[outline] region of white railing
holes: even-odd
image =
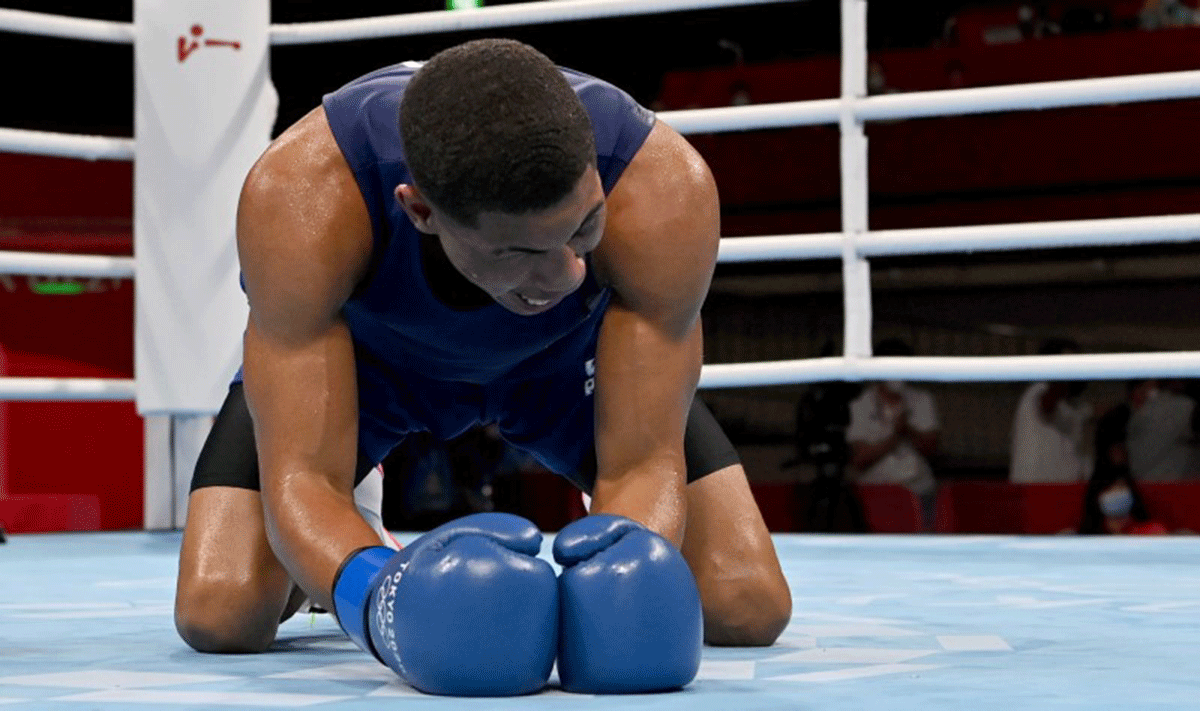
[[[1178,72],[866,97],[866,0],[842,0],[843,67],[841,97],[824,100],[663,112],[658,117],[684,133],[721,132],[838,123],[842,133],[841,167],[844,224],[841,233],[748,237],[721,240],[720,261],[841,258],[844,264],[847,357],[705,366],[702,386],[725,387],[839,379],[1008,380],[1170,376],[1190,377],[1200,373],[1200,353],[1147,353],[1068,356],[970,358],[870,358],[871,299],[868,257],[905,254],[1189,241],[1200,239],[1200,214],[899,230],[869,231],[866,220],[867,154],[861,126],[868,121],[1200,97],[1200,71]],[[270,41],[280,45],[350,40],[782,2],[775,0],[566,0],[501,6],[466,12],[429,12],[342,21],[272,25]],[[0,128],[0,150],[94,159],[132,160],[134,140]],[[133,42],[133,25],[0,9],[0,28],[9,31],[104,42]],[[132,258],[11,253],[0,253],[0,273],[119,277],[134,276]],[[0,399],[131,399],[132,381],[73,379],[0,378]]]
[[[860,100],[853,111],[858,118],[870,121],[984,113],[1004,111],[1033,110],[1122,103],[1147,102],[1169,99],[1194,98],[1200,96],[1200,71],[1181,71],[1115,77],[1068,80],[988,87],[884,95]]]
[[[553,2],[523,3],[455,12],[436,11],[367,18],[293,24],[271,25],[271,43],[277,45],[325,43],[386,37],[508,27],[624,16],[667,13],[726,7],[778,3],[789,0],[560,0]]]
[[[942,357],[833,357],[765,362],[705,365],[700,382],[702,388],[719,388],[764,386],[824,381],[896,380],[962,382],[1121,379],[1164,377],[1191,378],[1200,372],[1200,352],[1145,352],[1141,353],[1034,356]]]
[[[131,379],[99,378],[53,378],[31,377],[0,377],[0,401],[133,401],[136,395],[135,381]]]
[[[101,159],[132,160],[134,156],[134,139],[60,133],[20,129],[0,128],[0,151],[7,152],[75,158],[94,160]]]
[[[77,255],[8,251],[0,251],[0,274],[12,274],[75,277],[108,278],[133,278],[135,273],[135,260],[131,257],[92,255]]]
[[[3,31],[88,41],[129,44],[134,41],[135,34],[131,23],[87,19],[10,9],[0,9],[0,27]]]
[[[1200,97],[1200,71],[1181,71],[1116,77],[1031,83],[990,87],[904,93],[860,98],[828,99],[744,106],[659,112],[658,117],[682,133],[712,133],[838,123],[843,111],[862,121],[891,120],[1023,110],[1077,107],[1118,103],[1129,103]]]
[[[859,254],[868,257],[1062,247],[1108,246],[1200,241],[1200,214],[1019,223],[969,226],[865,231],[856,241]],[[722,239],[718,259],[726,263],[780,260],[828,259],[842,256],[843,233],[811,233]]]

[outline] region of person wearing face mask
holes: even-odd
[[[869,384],[850,406],[850,422],[846,436],[850,449],[850,466],[859,484],[900,484],[910,489],[921,500],[924,530],[932,530],[937,483],[928,460],[937,453],[940,425],[936,406],[932,396],[925,390],[896,380]],[[912,356],[913,350],[901,339],[889,338],[877,344],[873,352],[878,356]]]
[[[1055,483],[1073,483],[1088,480],[1092,467],[1086,444],[1087,427],[1093,417],[1093,406],[1080,398],[1087,384],[1081,381],[1035,382],[1026,389],[1018,403],[1013,424],[1009,481],[1018,484]],[[1078,344],[1069,339],[1053,338],[1043,342],[1038,355],[1076,354],[1081,352]]]
[[[1138,535],[1164,535],[1169,532],[1164,525],[1151,517],[1130,472],[1126,441],[1130,416],[1129,405],[1120,405],[1098,419],[1095,438],[1096,450],[1094,472],[1085,492],[1082,516],[1078,532],[1082,534],[1100,535],[1113,534]]]

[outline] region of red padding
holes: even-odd
[[[100,502],[98,496],[82,495],[23,495],[0,498],[0,522],[9,533],[35,533],[69,531],[91,531],[100,529]]]

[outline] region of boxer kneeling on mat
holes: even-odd
[[[686,684],[696,672],[701,638],[709,644],[771,645],[790,619],[791,595],[734,449],[695,393],[702,361],[700,310],[711,280],[719,241],[719,203],[709,168],[685,139],[612,84],[557,66],[526,44],[482,39],[448,49],[424,64],[408,62],[374,71],[325,96],[322,104],[275,139],[249,173],[238,204],[237,241],[250,312],[244,343],[244,361],[196,465],[180,561],[175,624],[186,643],[206,653],[267,650],[282,620],[305,597],[336,614],[349,635],[419,689],[446,694],[517,694],[539,689],[556,654],[565,688],[603,693],[662,689]],[[592,513],[561,532],[553,553],[565,569],[557,581],[536,555],[539,536],[531,523],[504,516],[465,519],[433,531],[399,554],[380,549],[378,463],[411,432],[428,432],[446,440],[478,424],[494,424],[504,438],[592,496]]]

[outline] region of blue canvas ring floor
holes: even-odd
[[[98,533],[14,536],[0,548],[0,709],[183,709],[244,708],[385,709],[679,709],[688,711],[773,709],[1200,709],[1200,538],[1076,538],[778,535],[775,540],[795,598],[793,621],[777,645],[766,649],[707,649],[698,679],[682,692],[642,696],[590,697],[550,690],[531,697],[474,700],[431,697],[414,692],[345,639],[328,616],[294,618],[283,625],[275,651],[258,655],[219,656],[194,653],[179,640],[172,626],[172,601],[179,533]]]

